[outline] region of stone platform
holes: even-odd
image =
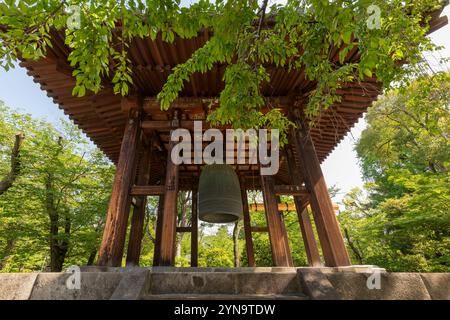
[[[74,276],[67,273],[9,273],[0,274],[0,299],[15,300],[47,300],[51,299],[66,300],[88,299],[111,300],[184,300],[212,300],[216,299],[239,300],[279,299],[292,300],[345,299],[408,300],[412,299],[425,300],[450,300],[450,273],[387,273],[382,269],[365,266],[354,266],[343,268],[237,268],[233,269],[215,268],[177,268],[165,267],[143,268],[111,268],[89,267],[81,268],[79,289],[69,289],[66,283],[69,278]],[[368,278],[379,277],[379,288],[368,289]]]

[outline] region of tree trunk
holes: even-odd
[[[11,167],[10,171],[3,180],[0,181],[0,195],[7,191],[11,187],[18,176],[20,172],[20,150],[24,137],[24,136],[21,132],[15,136],[15,143],[11,155]]]
[[[237,221],[234,226],[233,233],[233,237],[234,265],[236,268],[240,267],[239,245],[239,236],[241,228],[239,222],[240,221]]]
[[[67,212],[64,216],[64,238],[59,240],[59,235],[60,213],[57,206],[54,193],[55,189],[54,183],[56,179],[50,169],[45,178],[45,198],[46,210],[50,220],[50,226],[49,230],[50,234],[50,268],[51,272],[61,272],[69,247],[69,238],[71,230],[71,220]],[[58,142],[59,148],[53,157],[57,158],[62,149],[62,139],[60,136]]]
[[[49,173],[47,176],[45,186],[46,184],[46,208],[50,221],[50,268],[51,272],[58,272],[62,271],[63,265],[68,249],[69,245],[68,238],[70,234],[71,228],[71,221],[67,215],[64,220],[64,229],[65,239],[59,241],[59,220],[60,216],[57,208],[55,205],[55,201],[53,191],[53,178],[54,180],[53,174]]]
[[[353,241],[350,236],[347,228],[343,228],[344,234],[345,237],[350,248],[358,261],[358,263],[362,265],[363,263],[363,257],[359,249],[358,249]]]
[[[97,253],[97,249],[95,246],[91,251],[89,257],[88,256],[87,266],[91,266],[94,265],[95,260]]]

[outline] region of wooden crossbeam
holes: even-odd
[[[135,196],[153,196],[160,195],[164,194],[165,190],[165,186],[163,185],[152,185],[138,186],[134,185],[131,189],[130,195]]]
[[[251,231],[254,232],[258,232],[262,233],[270,231],[268,229],[268,227],[263,227],[253,226],[255,227],[251,227]]]
[[[207,107],[210,105],[219,105],[219,100],[215,97],[181,97],[172,102],[171,108],[178,109],[189,109],[201,107]],[[267,105],[279,108],[286,108],[292,104],[292,98],[288,96],[280,96],[278,97],[267,97],[265,98]],[[144,99],[143,108],[145,112],[148,112],[161,110],[160,103],[155,97],[146,97]]]
[[[306,196],[309,194],[304,186],[294,185],[276,185],[274,188],[275,192],[277,196],[285,195],[296,196]]]
[[[264,204],[262,203],[255,204],[253,203],[254,204],[249,204],[249,211],[252,212],[264,212],[265,210]],[[295,205],[294,203],[288,204],[281,203],[283,204],[278,204],[278,211],[295,211],[296,209]]]
[[[188,233],[192,232],[192,227],[177,227],[176,229],[177,233]]]

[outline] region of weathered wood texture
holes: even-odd
[[[288,267],[293,265],[292,259],[290,256],[290,251],[287,237],[284,226],[284,222],[278,209],[278,204],[274,189],[273,176],[261,176],[266,217],[269,231],[269,235],[272,252],[273,265],[279,267]]]
[[[284,245],[285,253],[286,254],[289,264],[289,266],[292,267],[294,266],[291,252],[289,244],[287,230],[285,224],[283,211],[278,210],[279,215],[281,220],[281,228],[282,238],[285,239],[285,247]],[[278,203],[280,203],[281,202],[281,198],[278,196],[276,196],[277,202]]]
[[[301,173],[304,178],[306,186],[310,194],[310,201],[323,253],[326,266],[334,267],[337,266],[346,266],[351,264],[339,227],[338,223],[320,165],[311,137],[305,127],[303,122],[297,115],[296,121],[298,128],[291,131],[291,143],[294,143],[296,149],[299,153],[300,165]]]
[[[307,202],[305,197],[302,198],[298,196],[294,196],[294,201],[304,244],[309,266],[318,266],[321,264],[319,252],[314,233],[308,212],[307,206]],[[293,180],[292,183],[301,183],[303,179],[300,174],[300,169],[297,164],[292,150],[288,147],[286,151],[286,156],[288,164],[290,174]]]
[[[170,142],[168,152],[166,172],[166,189],[164,199],[164,211],[162,219],[162,236],[160,258],[159,265],[164,266],[173,266],[175,258],[175,243],[176,235],[177,213],[178,184],[179,172],[179,167],[172,162],[171,155],[171,151],[176,142]]]
[[[296,209],[295,204],[293,203],[288,203],[290,204],[284,203],[279,203],[278,206],[278,211],[295,211]],[[249,211],[252,212],[261,212],[265,211],[265,205],[262,203],[251,203],[253,204],[249,204]]]
[[[121,266],[128,220],[130,208],[131,198],[129,194],[135,171],[135,165],[136,151],[139,134],[140,125],[139,114],[128,119],[122,141],[119,159],[112,189],[103,236],[99,252],[98,265],[103,266]]]
[[[140,184],[142,185],[136,185],[131,188],[131,190],[130,194],[133,196],[154,196],[164,194],[165,190],[165,189],[164,185],[144,185]]]
[[[135,198],[136,200],[136,205],[134,206],[132,218],[127,252],[126,265],[138,266],[141,252],[142,239],[143,237],[145,217],[147,204],[147,196],[139,196]],[[152,154],[152,149],[148,146],[143,146],[142,155],[139,161],[139,173],[136,179],[136,184],[141,185],[149,184],[150,178],[150,174]]]
[[[274,188],[275,194],[278,196],[282,195],[291,196],[306,196],[308,195],[308,191],[303,186],[299,185],[276,185]],[[300,184],[303,181],[299,179],[295,179],[296,182]]]

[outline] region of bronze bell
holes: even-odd
[[[237,175],[231,166],[224,164],[214,164],[210,165],[206,165],[203,169],[199,180],[198,197],[199,219],[206,222],[213,223],[229,223],[237,221],[243,217],[243,210],[239,180]]]

